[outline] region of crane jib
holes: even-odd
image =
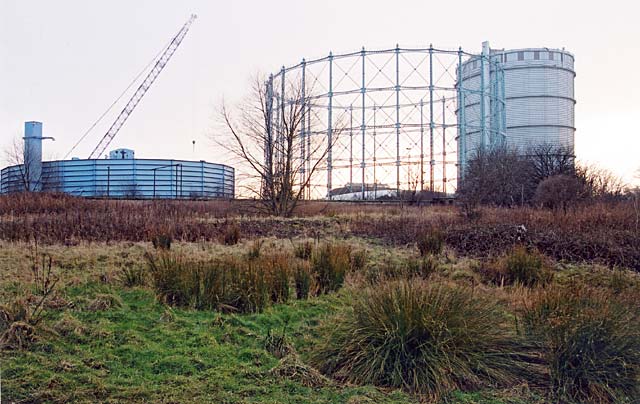
[[[89,156],[89,160],[97,158],[104,152],[140,101],[144,95],[154,82],[175,52],[187,33],[192,23],[198,17],[193,13],[159,58],[154,66],[133,95],[128,102],[109,129]]]

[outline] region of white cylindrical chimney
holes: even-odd
[[[25,122],[24,151],[24,163],[23,167],[24,171],[25,189],[32,192],[41,190],[42,186],[42,123],[34,121]]]

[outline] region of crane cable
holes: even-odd
[[[126,88],[118,97],[100,116],[89,128],[75,144],[63,158],[63,160],[67,158],[86,137],[95,127],[113,108],[139,79],[170,45],[173,39],[173,38],[167,42],[167,43],[155,56],[135,77]]]

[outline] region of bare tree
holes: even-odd
[[[464,204],[470,207],[480,205],[513,206],[528,203],[534,195],[537,184],[534,180],[532,173],[532,165],[526,156],[520,155],[517,151],[504,147],[499,147],[492,149],[484,150],[480,149],[469,159],[463,179],[458,186],[457,193]]]
[[[575,156],[571,148],[545,143],[531,147],[527,150],[526,155],[532,165],[532,169],[531,174],[535,183],[539,183],[547,178],[558,175],[573,175],[575,171]]]
[[[42,180],[41,175],[35,175],[31,170],[34,165],[35,161],[27,161],[34,155],[29,153],[24,153],[24,139],[21,137],[15,137],[11,145],[5,151],[5,156],[10,166],[6,172],[7,174],[5,180],[8,184],[7,188],[9,192],[29,192],[39,188]],[[25,154],[27,160],[25,162]]]
[[[310,95],[310,91],[303,92],[303,88],[299,85],[289,83],[285,94],[279,97],[285,101],[276,107],[273,103],[272,91],[262,78],[258,77],[254,80],[249,97],[235,108],[230,109],[223,103],[220,113],[226,140],[216,142],[234,156],[247,171],[246,190],[260,201],[266,211],[277,216],[290,216],[307,189],[314,174],[324,163],[330,148],[338,138],[341,131],[335,127],[331,144],[322,139],[301,135],[302,124],[308,126],[309,120],[304,94]],[[307,127],[306,134],[313,132]],[[307,157],[301,159],[301,154]]]
[[[584,199],[601,200],[617,200],[622,199],[625,193],[626,186],[622,179],[616,176],[608,170],[592,165],[583,165],[577,164],[575,174],[582,185],[582,193],[581,197]]]

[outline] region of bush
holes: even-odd
[[[549,369],[551,389],[558,399],[580,402],[617,403],[640,396],[640,386],[638,382],[640,375],[640,320],[638,312],[629,311],[629,302],[620,301],[611,293],[601,290],[593,290],[583,286],[570,285],[563,287],[555,286],[537,292],[523,311],[522,318],[526,335],[543,348],[546,365]]]
[[[432,255],[438,255],[442,252],[444,245],[444,234],[440,231],[434,228],[429,228],[418,231],[416,235],[416,242],[421,256]]]
[[[344,283],[345,277],[351,266],[351,250],[350,246],[326,243],[317,248],[312,255],[311,262],[312,270],[316,278],[318,289],[318,294],[324,294],[336,291],[340,289]]]
[[[415,279],[410,281],[393,281],[370,287],[357,294],[346,311],[323,327],[324,341],[312,355],[312,361],[321,371],[343,381],[399,388],[436,397],[455,389],[467,390],[485,385],[511,385],[520,381],[528,366],[529,355],[511,331],[505,327],[505,319],[497,304],[479,296],[469,289],[455,286],[433,285],[421,280]]]
[[[567,208],[577,201],[582,191],[582,186],[579,180],[574,176],[561,174],[546,178],[538,184],[533,200],[535,204],[552,209],[562,209],[566,212]]]

